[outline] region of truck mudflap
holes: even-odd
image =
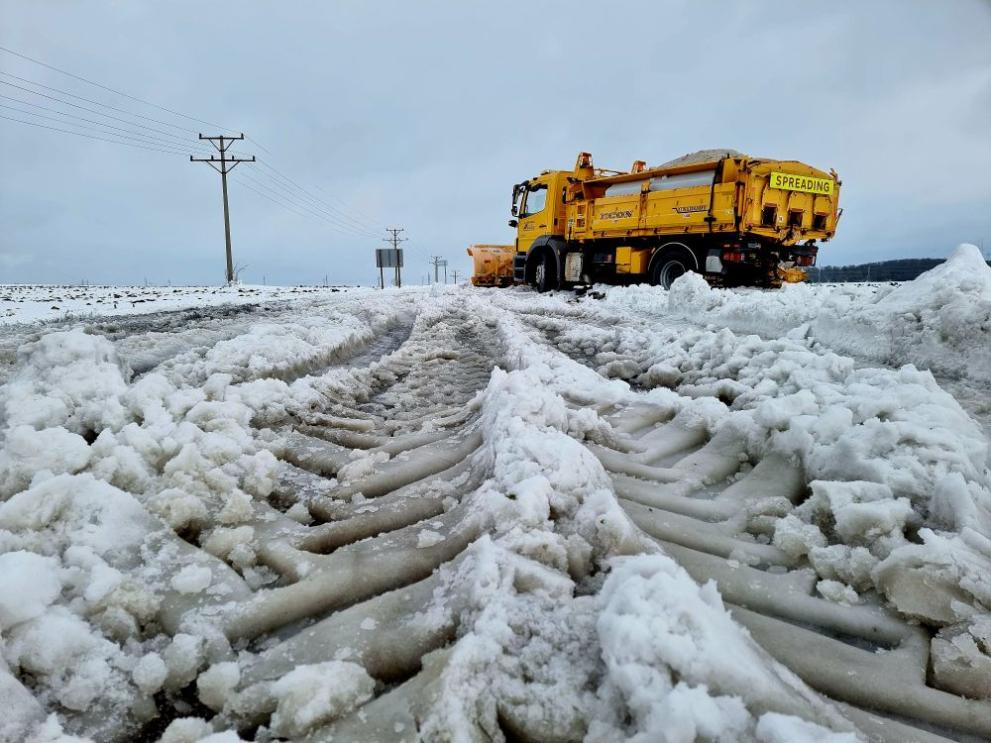
[[[565,254],[564,271],[564,281],[571,283],[578,283],[582,282],[582,277],[584,260],[582,252],[572,251]]]

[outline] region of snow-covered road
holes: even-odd
[[[517,290],[355,291],[239,310],[221,308],[12,330],[5,338],[0,394],[0,630],[2,637],[0,740],[56,740],[60,732],[100,740],[321,740],[402,741],[979,740],[991,737],[991,484],[988,441],[979,423],[927,372],[835,346],[822,328],[873,316],[886,338],[907,308],[880,320],[873,298],[830,299],[824,289],[800,287],[807,316],[771,331],[765,319],[784,294],[715,292],[686,279],[668,293],[656,288],[611,289],[603,300]],[[943,316],[917,314],[948,349],[937,370],[980,391],[984,348],[968,355]],[[897,347],[921,365],[935,340]],[[949,319],[986,311],[979,295]],[[936,289],[916,286],[920,307]]]

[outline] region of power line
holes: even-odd
[[[270,177],[265,181],[257,179],[260,171],[253,175],[241,173],[242,177],[247,178],[258,186],[304,210],[311,215],[340,229],[356,236],[365,236],[364,232],[360,233],[349,225],[331,219],[327,214],[320,211],[315,207],[304,201],[300,201],[297,195],[287,189],[284,185]]]
[[[103,107],[138,118],[157,123],[190,133],[196,133],[196,130],[134,112],[116,107],[106,103],[81,96],[69,92],[20,77],[1,70],[0,74],[28,84],[65,95],[69,97]],[[5,81],[0,80],[0,83],[14,87],[32,94],[58,100],[39,92]],[[69,103],[68,105],[77,105]]]
[[[346,213],[322,201],[313,195],[295,181],[282,173],[270,164],[264,161],[260,161],[260,164],[272,171],[275,175],[281,178],[317,204],[321,205],[334,214],[339,215],[339,218],[345,219],[352,223],[360,230],[365,232],[370,236],[374,236],[374,234],[367,225],[351,217]]]
[[[361,219],[351,214],[359,212],[317,186],[316,188],[344,207],[340,209],[321,199],[269,163],[260,163],[274,174],[279,180],[269,177],[274,191],[292,205],[346,233],[361,237],[374,237],[374,233],[368,223],[377,221],[363,214]],[[61,133],[73,134],[96,140],[178,155],[177,143],[163,140],[144,131],[133,131],[8,96],[2,96],[9,100],[100,127],[96,129],[69,121],[63,122],[68,126],[105,135],[99,136],[5,116],[1,118]],[[220,128],[224,127],[111,87],[0,45],[0,51],[7,53],[119,96],[187,120]],[[0,70],[0,75],[19,82],[125,115],[191,133],[196,131],[172,122],[151,117]],[[102,117],[178,140],[187,146],[200,147],[175,134],[97,110],[1,79],[0,84]],[[17,113],[62,123],[61,119],[4,106]],[[243,137],[270,154],[270,150],[250,137]],[[248,177],[264,189],[266,185]],[[120,135],[109,129],[125,133]],[[268,198],[285,207],[281,202]],[[228,141],[225,151],[231,146]],[[261,195],[256,189],[250,189]]]
[[[251,189],[260,195],[265,196],[271,201],[301,216],[306,216],[317,219],[331,226],[338,232],[356,237],[364,237],[366,236],[330,220],[326,216],[304,202],[297,201],[294,196],[283,191],[275,190],[280,185],[275,181],[264,182],[259,180],[254,176],[240,171],[238,176],[242,181],[247,179],[263,190]],[[247,183],[241,184],[248,188]]]
[[[372,229],[385,228],[384,223],[380,222],[341,200],[318,185],[312,184],[316,189],[338,203],[343,210],[343,214],[349,219],[367,228],[369,223],[373,225]],[[274,157],[274,153],[249,135],[246,139]],[[285,176],[292,184],[311,197],[319,201],[321,200],[294,181]],[[259,163],[281,175],[273,166],[259,160]],[[325,202],[320,202],[335,212],[341,210]],[[349,210],[362,219],[356,219],[348,214]]]
[[[381,222],[377,219],[372,217],[351,205],[347,204],[341,199],[328,192],[318,185],[314,184],[315,188],[322,193],[326,194],[328,198],[332,199],[340,204],[342,208],[350,209],[355,215],[370,223],[380,229],[386,229],[385,223]]]
[[[141,127],[148,131],[157,133],[177,140],[185,146],[189,145],[191,138],[179,135],[142,124],[117,117],[102,112],[65,101],[50,97],[53,100],[97,115],[134,126]],[[103,122],[96,122],[65,111],[1,94],[0,98],[24,105],[55,113],[68,117],[76,118],[103,126],[111,126]]]
[[[178,151],[182,144],[126,129],[101,122],[72,115],[64,112],[54,111],[56,113],[96,125],[96,127],[90,127],[70,121],[64,123],[69,126],[73,126],[85,130],[99,132],[127,139],[132,139],[174,148]],[[0,103],[0,107],[23,114],[57,122],[65,121],[56,117],[20,109],[15,107]],[[104,131],[107,129],[125,132],[125,134],[117,134],[112,131]]]
[[[366,229],[356,227],[349,223],[343,221],[338,217],[320,206],[319,202],[312,202],[302,198],[294,192],[288,189],[280,182],[269,177],[265,184],[288,200],[314,213],[322,219],[342,231],[359,237],[374,238],[375,234],[370,232]]]
[[[275,204],[302,217],[313,217],[313,215],[306,212],[300,211],[294,207],[279,200],[253,187],[246,183],[242,182],[241,186]]]
[[[60,68],[16,51],[0,46],[0,50],[114,94],[167,112],[176,116],[223,129],[224,127],[211,123],[176,110],[138,97]],[[346,210],[350,208],[340,209],[320,199],[270,164],[263,164],[323,209],[340,219],[352,224],[357,230],[366,232],[368,236],[374,236],[372,229],[366,222],[374,220],[366,216],[362,219],[354,217]],[[80,96],[5,72],[0,73],[34,86],[49,90],[132,116],[186,131],[193,131],[169,122],[156,119]],[[264,151],[271,154],[270,150],[250,137],[248,139]],[[17,86],[13,86],[35,95],[45,95],[40,93]],[[116,118],[100,112],[80,107],[98,115]],[[61,101],[50,96],[45,96],[61,103],[78,106],[66,101]],[[343,206],[343,202],[328,194],[332,198]],[[9,86],[14,84],[0,80]],[[120,120],[125,123],[134,124],[125,120]]]
[[[300,202],[294,195],[283,190],[275,190],[281,187],[279,183],[275,181],[264,182],[259,180],[254,176],[242,172],[239,177],[247,179],[273,196],[284,200],[298,209],[305,211],[305,215],[317,218],[334,227],[340,232],[358,237],[366,237],[366,233],[360,233],[349,226],[332,220],[305,202]]]
[[[275,176],[268,175],[270,181],[295,199],[301,200],[311,208],[321,211],[336,223],[357,233],[361,233],[369,237],[376,236],[360,223],[347,222],[337,213],[329,210],[326,204],[311,196],[304,190],[297,186],[286,185],[294,182],[282,175],[266,162],[260,161],[262,165],[280,176],[280,180],[276,180]]]
[[[105,138],[50,126],[34,122],[26,121],[6,116],[0,114],[0,119],[3,119],[58,132],[70,134],[91,139],[143,149],[166,153],[167,154],[180,154],[185,155],[186,153],[176,150],[170,150],[138,144],[134,144]]]
[[[225,129],[225,127],[193,117],[183,113],[137,97],[104,85],[46,63],[0,45],[0,50],[7,53],[39,65],[107,91],[186,119],[220,129]]]

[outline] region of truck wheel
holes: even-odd
[[[651,283],[669,290],[675,279],[694,269],[694,261],[682,250],[668,250],[655,261],[651,274]]]
[[[552,256],[549,252],[545,250],[535,268],[534,285],[538,292],[545,292],[557,287],[554,272],[555,272],[555,264]]]

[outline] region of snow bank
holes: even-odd
[[[91,319],[109,316],[135,315],[192,308],[291,300],[310,297],[326,297],[348,292],[363,291],[357,288],[339,287],[288,287],[249,285],[228,286],[184,286],[180,287],[100,285],[9,285],[0,285],[0,326],[22,323],[40,323],[60,320]]]
[[[839,350],[892,363],[909,363],[954,377],[968,377],[984,383],[991,382],[991,270],[975,245],[962,244],[944,262],[913,280],[896,287],[876,302],[856,309],[847,317],[829,315],[816,319],[811,331],[815,338]]]
[[[952,378],[969,378],[985,384],[991,381],[991,270],[975,245],[962,244],[941,264],[909,282],[898,285],[847,284],[835,285],[800,284],[783,286],[780,290],[726,289],[711,288],[699,275],[688,274],[676,281],[669,293],[657,287],[608,288],[607,303],[729,329],[739,333],[754,333],[768,339],[791,334],[810,337],[836,351],[888,365],[912,364]]]
[[[11,427],[25,425],[35,428],[63,427],[77,433],[91,432],[122,425],[127,416],[120,398],[127,389],[125,375],[112,344],[106,339],[77,331],[66,331],[47,334],[18,350],[19,370],[0,390],[0,424]]]

